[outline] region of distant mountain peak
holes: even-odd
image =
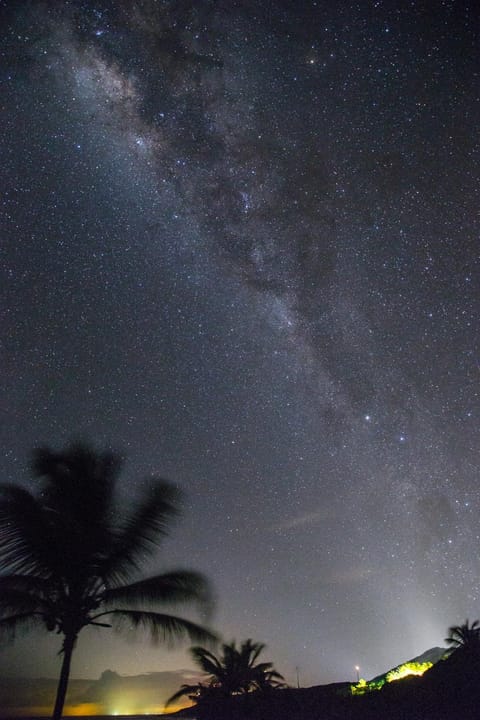
[[[370,682],[373,683],[377,683],[386,677],[387,675],[392,674],[405,666],[421,665],[427,663],[434,665],[449,654],[449,649],[440,647],[434,647],[425,651],[421,654],[396,666],[385,672],[373,678]]]

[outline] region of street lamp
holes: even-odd
[[[357,683],[358,683],[360,679],[359,674],[360,668],[357,664],[355,667],[357,679]]]

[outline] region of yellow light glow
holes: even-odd
[[[408,676],[421,676],[434,664],[431,662],[418,663],[416,662],[408,662],[390,671],[386,676],[387,682],[392,682]]]

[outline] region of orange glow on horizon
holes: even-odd
[[[63,717],[80,717],[103,716],[113,717],[118,716],[161,715],[175,712],[194,705],[186,699],[184,703],[180,701],[165,708],[165,703],[145,703],[142,707],[141,703],[133,702],[127,698],[122,698],[119,694],[115,701],[111,699],[109,703],[95,703],[91,702],[75,703],[66,703],[63,712]],[[33,705],[8,708],[8,716],[22,718],[30,717],[51,718],[52,704],[46,705]]]
[[[82,703],[74,705],[66,705],[63,712],[63,716],[68,717],[87,717],[94,716],[123,717],[143,715],[161,715],[176,712],[187,707],[191,707],[191,705],[176,705],[169,706],[166,710],[164,704],[155,705],[155,706],[150,705],[140,710],[138,708],[130,710],[126,708],[119,707],[118,711],[113,710],[107,711],[104,705],[93,703]],[[41,718],[51,718],[52,706],[29,706],[12,708],[8,713],[9,717],[28,718],[35,716]]]
[[[63,715],[71,717],[101,715],[105,714],[103,705],[93,703],[83,703],[74,705],[65,705]],[[52,705],[33,706],[31,705],[21,707],[9,708],[8,713],[9,717],[51,717],[52,711]]]
[[[78,716],[82,716],[101,715],[103,712],[103,706],[97,703],[80,703],[82,704],[70,705],[66,705],[63,712],[63,715],[73,717]]]

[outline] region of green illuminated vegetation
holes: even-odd
[[[357,684],[351,685],[351,691],[352,695],[362,695],[375,689],[381,689],[374,687],[376,688],[371,687],[372,683],[367,681],[362,677]]]
[[[433,666],[433,662],[426,662],[422,663],[414,662],[408,662],[388,672],[386,678],[387,682],[396,681],[408,676],[422,676],[429,668]]]
[[[433,662],[407,662],[391,670],[385,675],[368,682],[363,678],[356,684],[351,686],[351,691],[352,695],[362,695],[368,692],[377,691],[381,689],[385,684],[399,680],[409,676],[422,676],[427,670],[433,666]]]
[[[480,622],[476,620],[470,624],[468,618],[462,625],[449,627],[449,636],[444,640],[455,649],[462,648],[479,651],[480,647]]]

